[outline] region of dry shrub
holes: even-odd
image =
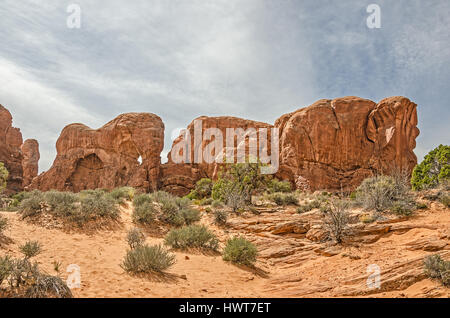
[[[124,270],[130,273],[137,274],[148,274],[153,272],[160,273],[167,269],[175,263],[175,255],[171,253],[165,249],[161,245],[157,245],[153,246],[143,245],[144,246],[139,246],[134,249],[128,251],[125,257],[121,266]]]
[[[193,225],[189,225],[191,226],[186,226],[179,229],[173,229],[166,235],[165,240],[165,244],[177,249],[196,248],[209,249],[213,250],[217,250],[218,246],[218,240],[214,233],[208,230],[207,226]]]
[[[138,247],[143,245],[145,241],[145,236],[142,231],[138,228],[132,228],[127,234],[127,241],[131,249],[134,249]]]
[[[450,286],[450,261],[446,261],[442,259],[440,255],[437,254],[426,257],[424,260],[424,270],[426,275],[431,278],[441,281],[444,286]]]
[[[249,266],[252,266],[256,260],[257,254],[258,254],[256,246],[254,244],[242,237],[235,237],[228,240],[226,244],[225,248],[223,252],[223,258],[225,261],[229,261],[234,263],[241,264]]]
[[[348,228],[349,219],[349,215],[348,211],[349,207],[349,203],[344,200],[334,199],[336,200],[330,200],[329,204],[329,208],[326,214],[325,219],[325,225],[328,230],[331,237],[336,243],[341,243],[345,235]]]

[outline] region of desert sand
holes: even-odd
[[[43,252],[35,258],[41,268],[51,274],[56,275],[52,262],[61,261],[61,275],[65,280],[69,274],[65,269],[71,264],[77,264],[81,271],[81,288],[71,289],[75,297],[450,297],[450,290],[438,282],[428,279],[423,273],[423,257],[437,252],[447,259],[450,255],[450,211],[434,201],[427,210],[417,211],[413,217],[366,224],[353,224],[351,239],[341,246],[334,246],[329,243],[315,241],[313,233],[319,218],[318,210],[298,215],[294,207],[269,209],[261,207],[259,215],[248,213],[230,218],[228,227],[220,228],[213,224],[211,215],[202,207],[202,222],[208,225],[219,237],[222,248],[226,239],[234,235],[243,235],[257,245],[259,252],[258,260],[254,269],[229,264],[221,259],[221,255],[205,254],[199,251],[175,251],[177,262],[162,276],[135,277],[125,273],[120,264],[128,248],[125,238],[128,230],[134,226],[131,220],[131,205],[121,207],[121,223],[113,229],[99,230],[94,232],[76,231],[69,232],[55,228],[49,228],[23,221],[16,212],[0,212],[9,221],[10,227],[3,233],[12,241],[1,244],[0,255],[20,255],[18,246],[29,240],[37,240],[43,244]],[[368,275],[367,266],[371,264],[377,264],[380,269],[381,289],[367,287]],[[147,236],[147,243],[156,244],[164,242],[162,237]]]

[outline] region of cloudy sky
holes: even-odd
[[[166,125],[165,153],[170,149],[172,131],[185,126],[199,115],[230,115],[273,123],[280,115],[311,104],[318,99],[354,95],[378,101],[385,97],[397,95],[407,96],[418,105],[420,135],[417,140],[416,154],[420,158],[439,143],[450,144],[450,0],[363,1],[285,0],[95,0],[64,1],[60,0],[0,0],[0,103],[12,112],[15,126],[20,127],[24,138],[38,138],[41,153],[40,170],[48,170],[56,154],[55,143],[62,127],[77,121],[97,129],[120,113],[136,111],[157,113]],[[381,7],[381,29],[368,29],[366,7],[373,2]],[[81,7],[81,28],[67,28],[68,7],[73,2]]]

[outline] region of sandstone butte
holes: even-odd
[[[413,151],[418,134],[416,104],[404,97],[392,97],[384,99],[377,104],[369,100],[356,97],[345,97],[332,100],[320,100],[309,106],[284,115],[277,119],[274,125],[232,117],[200,117],[202,128],[219,128],[223,135],[223,145],[226,146],[226,128],[256,128],[279,128],[279,156],[280,166],[276,175],[279,179],[288,180],[298,188],[313,190],[347,191],[355,188],[365,178],[376,173],[390,173],[395,170],[411,171],[418,161]],[[79,191],[84,189],[105,188],[109,189],[127,185],[149,191],[160,189],[179,195],[184,195],[194,186],[196,181],[203,177],[216,178],[220,165],[213,163],[196,163],[192,161],[195,147],[205,150],[210,141],[193,144],[194,120],[187,128],[191,135],[190,154],[190,163],[175,163],[169,152],[167,163],[161,164],[160,154],[163,149],[164,137],[164,124],[158,116],[150,113],[124,113],[97,130],[81,124],[72,124],[65,127],[56,143],[57,155],[51,168],[35,177],[39,155],[36,142],[25,142],[23,146],[20,131],[11,127],[12,118],[3,106],[0,110],[0,161],[4,162],[11,172],[9,189],[16,191],[23,189],[58,190]],[[252,145],[247,137],[242,145],[237,138],[233,147],[235,151],[242,146],[248,151]],[[172,149],[184,137],[180,136],[173,142]],[[271,147],[269,134],[267,149]],[[213,153],[214,158],[224,153]],[[233,150],[226,147],[225,151]]]

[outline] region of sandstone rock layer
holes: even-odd
[[[76,192],[86,189],[92,189],[101,188],[110,189],[120,186],[128,185],[147,191],[157,190],[158,184],[160,161],[160,154],[163,148],[164,138],[164,125],[161,119],[156,115],[148,113],[128,113],[123,114],[96,130],[81,124],[72,124],[65,127],[56,143],[57,155],[52,167],[46,172],[36,177],[28,188],[33,189],[48,190],[52,189],[61,190],[68,190]]]
[[[9,177],[7,181],[7,186],[6,193],[16,192],[22,190],[22,178],[23,174],[22,169],[22,154],[20,148],[22,144],[22,136],[20,129],[12,127],[12,117],[9,111],[0,104],[0,162],[3,162],[9,173]]]
[[[38,162],[40,158],[39,147],[38,141],[34,139],[27,139],[21,146],[22,157],[23,179],[23,187],[27,187],[38,174]]]
[[[168,155],[168,163],[163,165],[161,177],[161,188],[166,191],[179,195],[185,195],[195,186],[195,182],[202,178],[217,178],[221,166],[223,162],[232,162],[225,158],[229,155],[237,163],[239,158],[244,160],[254,153],[256,157],[260,157],[259,149],[260,134],[267,135],[267,146],[262,149],[270,154],[270,130],[273,126],[269,124],[240,118],[226,116],[218,117],[211,117],[203,116],[196,119],[189,124],[186,130],[188,135],[182,132],[179,137],[174,140],[172,150]],[[208,129],[217,128],[221,135],[208,135]],[[172,153],[183,159],[182,163],[172,158]],[[217,140],[221,146],[215,148],[213,145]],[[184,139],[188,145],[187,147],[180,146],[183,142]],[[196,131],[200,132],[199,138],[196,138]],[[227,138],[233,141],[227,144]],[[198,154],[201,154],[201,159],[197,159]],[[234,129],[233,133],[228,129]],[[198,126],[196,130],[196,122]]]
[[[280,170],[278,174],[280,178],[289,180],[294,184],[305,186],[312,190],[325,189],[334,191],[354,189],[365,178],[376,173],[391,173],[395,170],[411,172],[418,161],[413,151],[415,147],[415,139],[418,135],[416,105],[406,98],[402,97],[393,97],[385,99],[377,104],[371,101],[357,97],[345,97],[332,100],[320,100],[310,106],[282,116],[274,124],[280,131]]]

